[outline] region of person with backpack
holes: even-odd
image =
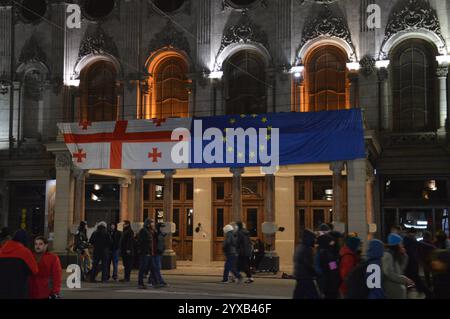
[[[358,252],[361,244],[360,238],[356,237],[347,237],[345,241],[345,245],[341,248],[340,253],[339,274],[340,272],[341,284],[339,290],[340,293],[343,298],[347,295],[348,289],[345,280],[350,272],[358,265],[360,261],[360,257]]]
[[[120,251],[122,258],[124,269],[124,278],[121,282],[129,282],[130,280],[131,271],[133,266],[134,246],[134,233],[131,227],[130,221],[126,220],[123,223],[123,231],[120,239],[119,246]]]
[[[319,285],[325,299],[338,299],[339,295],[340,278],[339,269],[339,261],[338,257],[335,252],[335,243],[334,238],[328,234],[318,236],[317,243],[318,241],[318,250],[315,261],[316,273],[320,274],[319,275]]]
[[[403,246],[403,239],[399,234],[391,233],[388,237],[388,243],[384,253],[382,261],[383,279],[383,286],[385,293],[387,299],[407,299],[407,288],[414,286],[414,282],[403,274],[404,273],[408,263],[408,256]]]
[[[296,248],[294,256],[294,276],[296,280],[296,284],[293,296],[293,299],[319,299],[320,297],[316,280],[316,273],[314,267],[314,248],[316,240],[316,234],[310,230],[306,229],[303,232],[301,243]]]
[[[236,222],[237,230],[237,241],[238,253],[239,255],[238,260],[237,273],[245,272],[247,279],[244,283],[253,283],[254,281],[252,274],[250,270],[250,259],[253,253],[253,249],[250,237],[248,230],[244,227],[242,222]],[[238,283],[242,282],[242,277],[238,277]]]

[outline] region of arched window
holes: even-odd
[[[117,73],[115,67],[111,62],[103,61],[98,61],[87,67],[82,73],[82,84],[81,84],[83,96],[82,105],[82,119],[87,119],[94,122],[103,121],[116,121],[118,117],[116,82]]]
[[[187,117],[188,113],[189,93],[188,89],[189,81],[186,76],[188,71],[188,66],[185,60],[179,56],[170,56],[164,58],[157,63],[154,69],[153,76],[153,93],[154,105],[152,115],[152,117],[160,118],[179,117]]]
[[[226,89],[225,87],[226,111],[227,114],[255,114],[267,112],[266,99],[266,67],[262,57],[257,53],[246,49],[235,54],[225,62],[225,73]]]
[[[305,100],[306,106],[304,109],[311,112],[316,111],[339,110],[349,108],[349,99],[347,73],[347,66],[346,68],[347,57],[346,52],[335,46],[329,45],[325,45],[313,50],[305,59],[306,70],[305,85],[305,92],[306,96]]]
[[[393,63],[393,114],[394,130],[399,131],[424,131],[436,129],[435,90],[435,75],[436,63],[435,59],[436,53],[432,47],[426,41],[415,39],[406,41],[394,50],[392,59]]]

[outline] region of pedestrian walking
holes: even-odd
[[[124,269],[124,277],[123,282],[129,282],[133,265],[134,257],[134,233],[131,227],[130,221],[126,220],[123,223],[123,231],[120,238],[119,247],[122,258]]]
[[[108,282],[108,266],[110,250],[112,245],[112,241],[110,236],[107,231],[107,226],[106,222],[100,222],[94,232],[91,236],[89,243],[93,245],[94,249],[94,256],[93,266],[91,272],[91,282],[96,282],[96,277],[98,273],[100,263],[102,266],[102,282]]]
[[[314,267],[314,248],[316,240],[316,236],[312,231],[305,229],[303,233],[301,242],[296,248],[294,256],[294,276],[296,280],[296,285],[293,296],[293,299],[319,299],[320,296],[316,279],[316,273]]]
[[[29,298],[29,278],[30,276],[38,273],[39,269],[32,252],[26,247],[28,243],[28,236],[25,230],[19,229],[14,235],[12,239],[4,243],[4,244],[0,249],[0,299],[25,299]]]
[[[237,236],[234,231],[234,227],[228,223],[223,229],[224,236],[225,238],[223,244],[223,251],[225,258],[224,271],[223,276],[222,283],[229,283],[229,274],[231,271],[233,275],[237,280],[241,280],[241,274],[236,270],[237,264],[238,253],[237,240]]]
[[[318,246],[318,251],[315,260],[316,273],[318,274],[319,282],[319,286],[325,299],[338,299],[339,295],[340,280],[339,267],[339,262],[338,257],[335,251],[335,242],[333,237],[328,234],[324,234],[317,238]]]
[[[79,225],[78,229],[74,237],[74,246],[73,250],[77,253],[78,266],[79,264],[81,271],[82,280],[86,280],[91,266],[91,258],[89,252],[89,243],[87,235],[87,224],[85,221],[81,221]]]
[[[340,253],[339,271],[341,280],[341,284],[339,290],[340,293],[343,298],[347,295],[348,289],[345,280],[350,272],[358,265],[360,261],[359,248],[361,244],[361,239],[357,237],[347,237],[345,241],[345,245],[340,249]]]
[[[39,270],[37,274],[31,276],[29,283],[30,291],[30,299],[59,299],[60,295],[62,280],[62,270],[59,257],[49,252],[48,251],[48,240],[41,236],[37,236],[34,241],[34,256]]]
[[[122,233],[122,232],[117,229],[117,223],[113,222],[111,222],[109,226],[109,235],[111,238],[111,248],[109,256],[109,260],[107,268],[108,268],[108,280],[110,279],[110,275],[111,263],[113,267],[113,273],[112,277],[114,281],[118,281],[118,274],[119,256],[120,252],[119,248],[120,240]]]
[[[151,286],[155,281],[155,271],[153,268],[152,256],[154,255],[155,244],[153,240],[151,225],[154,221],[150,219],[146,219],[144,223],[144,227],[139,231],[138,236],[138,242],[140,262],[139,266],[138,283],[138,287],[141,289],[147,289],[147,287],[144,283],[144,275],[149,269],[150,271],[148,282]]]
[[[253,251],[252,243],[251,242],[250,235],[248,231],[244,226],[242,222],[236,222],[237,230],[237,242],[238,254],[237,273],[245,272],[247,278],[245,283],[253,283],[254,281],[252,274],[250,270],[250,261]],[[242,282],[242,278],[240,275],[238,278],[238,283]]]
[[[152,256],[153,260],[155,275],[156,283],[159,287],[163,287],[168,286],[164,279],[161,273],[162,263],[162,256],[165,250],[165,238],[167,234],[162,231],[163,223],[156,223],[156,230],[153,232],[154,236],[154,240],[156,241],[156,253]]]

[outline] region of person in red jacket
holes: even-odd
[[[28,238],[27,232],[21,229],[16,232],[11,240],[6,241],[0,249],[0,299],[25,299],[29,298],[28,282],[30,275],[38,273],[38,267],[31,251],[27,248]]]
[[[38,264],[39,272],[31,277],[29,282],[30,298],[33,299],[58,299],[60,293],[62,281],[62,270],[59,258],[55,255],[48,252],[48,242],[46,238],[39,236],[34,241],[35,258]]]
[[[344,298],[347,294],[348,289],[345,281],[348,275],[353,269],[353,268],[357,266],[360,260],[359,252],[358,252],[361,242],[360,238],[353,236],[348,236],[345,242],[345,245],[341,248],[340,253],[340,261],[339,268],[341,283],[339,290],[342,297]]]

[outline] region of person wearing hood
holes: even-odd
[[[117,229],[117,223],[115,222],[111,222],[109,226],[109,237],[110,235],[112,241],[111,248],[109,256],[108,269],[108,280],[110,277],[110,272],[111,264],[112,262],[113,270],[113,275],[112,277],[114,281],[118,281],[118,275],[119,253],[119,245],[122,232]]]
[[[123,231],[120,240],[119,244],[119,248],[122,258],[124,269],[124,277],[123,282],[129,282],[130,280],[131,272],[133,264],[134,248],[134,233],[131,227],[130,221],[126,220],[123,223]]]
[[[367,265],[373,264],[378,265],[381,270],[382,259],[384,255],[384,245],[382,241],[375,239],[369,241],[368,246],[367,255],[366,253],[367,259]],[[382,286],[378,287],[369,288],[368,299],[385,299],[385,295]],[[366,278],[371,274],[366,274]],[[380,280],[381,283],[381,277]]]
[[[303,232],[301,243],[296,248],[294,256],[294,276],[296,280],[296,285],[293,296],[293,299],[319,299],[319,294],[316,281],[316,273],[314,269],[314,261],[313,252],[316,239],[316,235],[311,231],[306,228]]]
[[[340,257],[339,272],[340,272],[341,284],[339,291],[342,297],[345,297],[347,294],[347,290],[348,290],[346,285],[345,280],[350,272],[358,265],[360,261],[359,248],[361,244],[361,239],[357,237],[347,237],[345,241],[345,245],[341,248],[339,253]]]
[[[431,263],[433,274],[433,299],[450,299],[450,252],[447,250],[437,250],[434,254],[433,259]]]
[[[25,230],[19,229],[14,235],[12,239],[4,243],[4,244],[0,249],[0,299],[25,299],[29,298],[29,280],[31,275],[35,275],[38,273],[39,269],[35,259],[31,251],[26,247],[28,243],[28,236]]]
[[[107,226],[105,222],[100,222],[94,232],[90,238],[89,243],[93,245],[94,249],[94,256],[93,267],[91,273],[91,282],[95,282],[98,271],[99,265],[101,262],[102,266],[102,282],[108,282],[108,266],[110,250],[112,245],[112,240],[107,230]]]
[[[388,237],[388,243],[384,253],[382,261],[383,279],[383,284],[385,295],[387,299],[407,299],[407,286],[414,286],[414,282],[403,274],[404,273],[408,263],[408,256],[403,246],[403,239],[399,234],[391,233]]]
[[[138,287],[141,289],[147,289],[147,287],[144,283],[144,276],[148,269],[150,271],[150,275],[148,279],[148,284],[153,285],[156,281],[155,275],[155,271],[153,268],[152,256],[156,255],[156,245],[153,234],[154,222],[152,219],[146,219],[144,222],[144,227],[139,231],[138,236],[138,242],[140,262],[139,266],[138,283]]]
[[[338,256],[335,252],[335,241],[333,237],[327,234],[318,237],[317,241],[319,245],[315,263],[317,270],[315,271],[319,273],[319,285],[326,300],[327,299],[338,299],[339,295],[340,278],[339,269],[339,263]]]
[[[89,253],[88,246],[89,248],[89,243],[87,235],[87,224],[85,221],[81,221],[79,225],[78,229],[74,237],[74,250],[77,254],[78,259],[80,266],[82,274],[82,280],[86,280],[86,277],[89,271],[89,268],[91,263],[91,259]]]
[[[229,283],[229,275],[230,271],[238,280],[241,280],[241,275],[236,270],[236,263],[238,254],[237,247],[237,237],[234,231],[234,227],[228,223],[223,229],[225,239],[223,243],[223,250],[226,260],[224,266],[224,270],[222,283]]]
[[[237,273],[241,274],[242,270],[246,275],[247,279],[244,283],[250,283],[254,282],[250,268],[250,260],[253,252],[253,248],[251,242],[250,235],[247,229],[244,227],[242,222],[236,222],[237,230],[237,246],[238,254]],[[242,277],[238,277],[238,283],[242,281]]]

